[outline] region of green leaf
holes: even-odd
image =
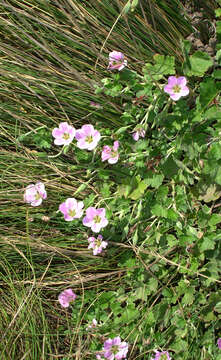
[[[215,305],[214,310],[219,313],[221,313],[221,301],[219,302]]]
[[[166,219],[167,215],[167,209],[163,208],[160,204],[157,204],[153,206],[151,210],[152,214],[160,217],[165,217]]]
[[[168,186],[161,186],[158,188],[157,195],[157,200],[161,200],[161,199],[163,200],[167,197],[169,190]]]
[[[157,279],[153,278],[151,278],[148,282],[147,286],[151,292],[155,292],[156,291],[158,287],[158,283]]]
[[[221,168],[218,168],[216,174],[215,178],[215,182],[220,185],[221,185]]]
[[[151,96],[152,94],[152,86],[153,88],[152,84],[145,84],[145,85],[142,90],[137,91],[136,93],[136,97],[138,98],[142,96]]]
[[[214,240],[209,238],[210,237],[204,237],[202,242],[200,246],[200,250],[203,252],[207,250],[211,250],[214,249],[215,245],[215,244]]]
[[[157,174],[151,171],[148,171],[145,176],[144,182],[148,185],[146,186],[151,186],[155,188],[157,188],[162,184],[164,177],[164,175],[162,174]]]
[[[210,150],[208,154],[208,158],[212,160],[217,160],[221,159],[221,143],[213,143],[210,148]]]
[[[131,304],[127,306],[123,312],[121,317],[122,321],[126,323],[138,317],[139,315],[139,310],[135,308],[135,305],[133,304]]]
[[[147,291],[145,284],[144,286],[138,287],[135,292],[135,296],[137,299],[141,299],[145,301],[147,300],[147,295],[151,294]]]
[[[179,242],[178,240],[174,235],[170,234],[166,236],[167,241],[169,246],[172,247],[178,244]]]
[[[129,185],[122,184],[117,187],[117,190],[116,194],[119,195],[121,196],[119,197],[125,197],[126,199],[131,191],[132,187]]]
[[[145,191],[148,186],[145,181],[140,181],[142,182],[139,182],[138,186],[129,196],[132,200],[136,200],[139,199],[143,195]]]
[[[119,75],[120,75],[120,80],[121,80],[129,82],[134,82],[134,79],[135,81],[137,75],[136,74],[136,73],[131,70],[130,70],[127,68],[125,68],[123,72],[122,70]]]
[[[172,156],[169,156],[163,164],[161,165],[162,171],[163,172],[165,176],[170,178],[177,174],[179,169],[179,168],[175,162]]]
[[[138,239],[138,229],[136,229],[132,237],[132,242],[134,246],[136,246]]]
[[[159,72],[163,74],[164,75],[168,75],[175,74],[175,58],[172,56],[168,56],[157,54],[153,56],[155,62],[158,67]]]
[[[208,107],[210,108],[206,110],[204,114],[204,115],[206,119],[210,119],[221,120],[221,112],[219,108],[216,108],[218,107],[214,105],[210,107]]]
[[[162,291],[162,295],[166,298],[172,298],[173,297],[173,293],[171,289],[167,288],[166,288]]]
[[[221,34],[221,21],[217,21],[216,24],[216,30],[217,34]]]
[[[207,79],[203,81],[200,85],[200,94],[199,101],[203,109],[207,107],[212,100],[217,96],[218,92],[215,81],[211,78],[207,78]]]
[[[210,224],[208,225],[215,225],[221,222],[221,215],[219,214],[212,214],[208,223]]]
[[[170,75],[175,74],[175,58],[171,56],[168,56],[157,54],[153,57],[155,64],[151,64],[149,63],[145,64],[144,69],[143,67],[143,72],[145,76],[146,80],[153,80],[151,79],[158,80],[164,77],[162,76],[165,75]]]
[[[213,312],[214,311],[211,311],[207,313],[206,316],[203,317],[204,321],[209,321],[207,322],[214,321],[216,320],[216,317]]]
[[[207,53],[199,51],[198,51],[189,57],[190,67],[190,69],[186,69],[185,74],[185,75],[189,76],[193,76],[191,75],[202,77],[205,73],[213,64],[213,62],[211,58]]]
[[[171,208],[170,208],[167,213],[167,217],[168,219],[176,221],[178,218],[178,214],[174,211],[176,210],[174,210]]]
[[[153,312],[151,311],[149,311],[147,316],[146,317],[146,323],[149,325],[151,325],[155,323],[155,317]]]
[[[221,49],[217,51],[216,56],[217,57],[215,57],[219,65],[221,65]]]
[[[184,349],[188,349],[188,343],[185,341],[181,339],[177,339],[174,343],[171,344],[170,348],[176,353],[181,353],[183,355],[183,353]],[[181,358],[182,360],[183,356],[181,356]]]
[[[128,128],[131,126],[124,126],[123,128],[123,126],[119,128],[115,133],[117,135],[119,135],[128,131]]]
[[[71,146],[67,145],[65,147],[64,145],[63,153],[66,155],[67,154],[70,147]]]
[[[221,15],[221,8],[219,8],[215,10],[215,13],[216,17],[220,17]]]
[[[221,80],[221,70],[217,69],[219,70],[214,70],[213,74],[211,75],[216,79]]]
[[[182,300],[182,304],[187,305],[189,305],[193,303],[194,299],[195,288],[193,287],[188,287],[185,292],[185,294]]]

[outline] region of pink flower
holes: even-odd
[[[169,94],[171,99],[175,100],[175,101],[180,99],[181,96],[185,96],[189,94],[189,89],[186,85],[187,81],[185,77],[181,76],[182,77],[170,76],[168,79],[168,83],[164,88],[164,92],[168,93]]]
[[[98,109],[102,108],[102,106],[98,103],[93,102],[95,101],[91,101],[90,104],[90,106]]]
[[[103,350],[102,350],[101,354],[105,359],[112,360],[116,359],[117,360],[125,359],[128,351],[128,343],[124,342],[121,342],[121,340],[119,336],[112,339],[110,339],[110,338],[104,342]]]
[[[47,195],[44,184],[41,182],[37,182],[35,185],[33,184],[28,185],[26,188],[24,195],[24,201],[28,203],[30,203],[31,206],[39,206],[42,202],[42,200],[47,198]]]
[[[220,337],[217,341],[218,348],[221,349],[221,339]]]
[[[81,129],[76,131],[75,137],[77,140],[77,147],[81,149],[93,150],[97,145],[99,141],[101,136],[99,132],[100,131],[95,130],[93,126],[88,124],[87,125],[83,125]]]
[[[171,358],[168,352],[169,351],[158,352],[160,351],[154,351],[156,352],[155,357],[155,358],[150,359],[153,360],[171,360]]]
[[[100,232],[101,228],[107,226],[108,222],[108,221],[105,217],[105,209],[103,208],[96,209],[93,207],[89,207],[86,211],[86,217],[83,218],[83,225],[88,226],[86,227],[91,227],[92,231],[97,233]]]
[[[58,295],[58,300],[61,306],[65,308],[69,307],[69,304],[70,302],[75,300],[76,299],[76,295],[73,291],[72,289],[67,289],[60,293],[59,297]]]
[[[99,360],[105,360],[104,357],[102,357],[98,352],[96,355],[96,359]],[[102,354],[102,353],[101,352],[101,354]]]
[[[118,71],[122,70],[126,65],[127,67],[127,60],[124,60],[124,54],[120,52],[115,51],[111,51],[113,52],[109,53],[109,63],[108,68],[109,70],[113,70],[117,69]]]
[[[95,328],[97,325],[97,320],[95,319],[93,319],[91,324],[89,325],[88,326],[86,329],[87,330]]]
[[[142,128],[138,128],[140,129],[136,129],[138,130],[132,134],[133,139],[136,141],[140,140],[139,139],[139,137],[140,137],[144,138],[146,133],[146,131]]]
[[[103,241],[103,239],[102,235],[98,235],[98,237],[96,240],[95,237],[89,237],[88,240],[89,244],[88,249],[93,249],[93,255],[96,255],[101,253],[103,249],[105,249],[107,247],[108,243],[105,241]]]
[[[60,203],[59,209],[64,215],[64,219],[67,221],[72,221],[73,219],[80,218],[83,214],[83,210],[81,209],[85,206],[84,205],[82,201],[77,202],[77,200],[73,198],[68,198],[66,201],[61,204]]]
[[[102,162],[108,160],[108,163],[113,164],[114,164],[118,161],[119,157],[119,154],[117,150],[118,150],[119,146],[119,142],[117,141],[115,141],[113,147],[111,147],[107,145],[103,147],[102,154]]]
[[[53,137],[55,138],[54,143],[56,145],[69,145],[72,141],[75,135],[75,128],[67,124],[69,123],[65,122],[62,122],[61,124],[60,122],[59,128],[57,128],[53,129],[52,134]]]

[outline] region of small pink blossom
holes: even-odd
[[[102,228],[108,225],[108,221],[105,216],[105,209],[103,208],[96,209],[93,207],[89,207],[86,211],[86,217],[83,218],[83,225],[84,225],[91,228],[92,231],[97,233],[100,232],[101,228]]]
[[[59,302],[61,306],[65,308],[69,307],[69,303],[75,300],[77,296],[76,295],[73,291],[72,289],[67,289],[65,290],[59,294],[58,299]]]
[[[118,161],[119,157],[118,149],[119,147],[119,142],[117,141],[115,141],[113,147],[111,147],[107,145],[104,146],[102,152],[102,162],[106,161],[107,160],[109,164],[114,164]]]
[[[217,341],[218,348],[221,349],[221,339],[220,337]]]
[[[146,133],[146,131],[142,128],[140,128],[132,134],[133,139],[136,141],[140,140],[139,139],[139,137],[140,137],[144,138]]]
[[[125,359],[127,355],[128,349],[128,343],[126,342],[121,342],[121,338],[119,336],[112,339],[110,338],[104,342],[104,344],[103,348],[101,352],[97,354],[97,359],[102,359],[101,355],[102,356],[106,359],[109,360],[114,360],[114,359],[118,360]]]
[[[124,59],[124,54],[120,52],[115,51],[111,51],[113,52],[109,53],[109,63],[108,68],[109,70],[113,70],[118,69],[116,70],[121,71],[126,65],[127,67],[127,60]]]
[[[102,108],[102,106],[100,104],[93,101],[91,101],[90,104],[90,106],[98,109]]]
[[[24,201],[28,203],[32,206],[39,206],[42,202],[42,200],[47,198],[47,195],[44,184],[41,182],[37,182],[35,185],[33,184],[28,185],[26,188],[24,195]]]
[[[168,79],[168,83],[165,87],[164,85],[164,92],[168,93],[171,96],[169,97],[175,101],[176,101],[180,99],[180,97],[185,96],[189,94],[189,89],[186,85],[187,81],[185,77],[181,76],[182,77],[170,76]]]
[[[52,134],[53,137],[55,138],[54,143],[56,145],[69,145],[72,141],[74,139],[75,133],[76,132],[75,128],[71,126],[66,122],[62,122],[61,124],[60,122],[59,128],[57,128],[53,129]]]
[[[91,325],[90,323],[86,329],[87,330],[91,329],[96,328],[97,324],[97,320],[94,318],[91,323]]]
[[[93,150],[97,145],[99,141],[101,136],[99,131],[95,130],[93,126],[89,124],[85,125],[83,125],[81,129],[76,131],[75,137],[77,140],[77,147],[81,149]]]
[[[84,205],[82,201],[77,202],[77,200],[73,198],[68,198],[66,201],[61,204],[60,203],[59,209],[64,215],[64,219],[67,221],[72,221],[73,219],[80,218],[83,214],[83,210]]]
[[[102,235],[98,235],[97,239],[94,237],[89,237],[88,240],[89,244],[88,249],[93,249],[93,255],[96,255],[101,253],[103,249],[105,249],[107,247],[108,243],[109,242],[103,241],[103,237]]]
[[[99,360],[105,360],[104,357],[101,356],[102,353],[99,354],[98,352],[96,355],[96,359]]]
[[[154,351],[156,352],[155,357],[156,358],[151,358],[151,360],[171,360],[171,358],[168,352],[169,351],[158,352],[160,351]]]

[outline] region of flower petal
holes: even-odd
[[[183,87],[186,85],[187,81],[185,77],[183,76],[179,77],[177,79],[177,85]]]

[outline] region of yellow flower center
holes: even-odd
[[[102,239],[98,239],[100,238],[96,239],[95,243],[97,247],[100,247],[102,242]]]
[[[66,140],[68,140],[70,137],[69,133],[64,133],[63,135],[63,139]]]
[[[167,360],[168,359],[166,354],[162,354],[164,355],[161,355],[160,360]]]
[[[113,345],[111,349],[112,353],[115,354],[119,351],[119,347],[117,345]]]
[[[35,195],[35,200],[37,200],[41,199],[41,195],[37,192]]]
[[[94,218],[94,222],[96,223],[100,223],[101,221],[100,215],[99,217],[97,214]]]
[[[176,85],[173,87],[174,94],[175,93],[179,93],[181,89],[180,86]]]
[[[68,212],[68,213],[70,217],[74,217],[76,215],[76,211],[74,209],[70,209]]]
[[[114,158],[118,155],[118,152],[116,151],[112,151],[111,153],[111,157]]]
[[[90,135],[86,137],[86,141],[89,143],[92,143],[93,141],[93,137]]]

